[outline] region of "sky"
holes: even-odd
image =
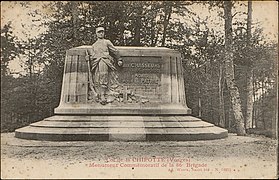
[[[37,36],[46,30],[44,27],[40,26],[40,21],[33,21],[41,18],[37,17],[31,17],[27,14],[31,12],[30,9],[21,7],[19,3],[15,4],[15,1],[11,2],[7,1],[1,1],[1,29],[7,22],[11,21],[14,34],[23,40]],[[252,4],[252,19],[253,23],[258,22],[263,28],[263,32],[265,37],[267,41],[273,40],[278,41],[278,3],[275,1],[253,1]],[[222,33],[223,31],[220,25],[220,18],[218,18],[217,11],[209,11],[207,7],[201,7],[201,5],[195,5],[190,7],[199,17],[204,18],[208,17],[208,18],[213,20],[212,22],[207,24],[209,28],[212,28],[218,30]],[[32,10],[37,9],[45,13],[53,11],[51,8],[42,10],[42,5],[48,2],[38,1],[30,1],[31,3],[30,7]],[[9,66],[12,71],[23,71],[19,60],[15,61],[12,61]],[[236,9],[238,10],[245,10],[246,7],[241,6]],[[245,18],[245,16],[238,15],[234,18]]]

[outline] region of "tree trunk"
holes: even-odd
[[[200,88],[198,92],[199,92],[198,99],[198,116],[201,117],[202,115],[202,110],[201,97],[201,91]]]
[[[151,47],[155,47],[156,43],[155,45],[156,41],[155,43],[155,35],[156,31],[155,33],[156,28],[155,30],[156,24],[156,19],[155,18],[157,17],[154,17],[152,21],[151,36]]]
[[[246,106],[247,106],[246,110],[245,127],[246,130],[252,128],[253,108],[253,79],[252,75],[253,71],[252,68],[248,68],[247,71],[247,95],[246,93],[247,97]]]
[[[157,12],[156,1],[155,3],[151,3],[151,8],[152,16],[150,18],[151,23],[150,38],[150,45],[151,47],[155,47],[155,39],[157,23],[156,22]]]
[[[164,9],[165,13],[163,25],[163,34],[161,46],[165,46],[166,34],[167,30],[167,26],[168,26],[172,11],[172,7],[171,3],[167,2],[165,2]]]
[[[263,126],[264,130],[266,129],[265,118],[265,112],[264,108],[265,104],[264,106],[265,92],[264,83],[264,79],[262,79],[261,84],[261,97],[260,95],[261,101],[261,121],[263,122]]]
[[[237,88],[234,77],[234,66],[233,62],[232,41],[232,1],[224,1],[224,7],[225,27],[225,51],[226,49],[225,56],[225,77],[230,96],[232,104],[232,107],[235,119],[236,127],[236,131],[237,135],[244,135],[246,134],[244,126],[244,120],[243,115],[241,109],[240,97],[238,88]]]
[[[123,17],[120,21],[120,35],[121,33],[120,40],[120,45],[122,46],[126,45],[125,42],[126,44],[125,39],[125,27],[124,23],[125,23],[123,19]]]
[[[77,33],[78,35],[77,31],[79,30],[77,30],[78,28],[77,21],[78,23],[78,10],[77,12],[78,6],[77,8],[78,4],[76,1],[69,2],[71,3],[72,12],[73,28],[73,42],[74,46],[77,46],[78,44],[77,37],[78,37]]]
[[[156,36],[154,42],[154,46],[156,46],[158,41],[159,35],[159,27],[157,30]]]
[[[247,77],[246,92],[247,93],[246,96],[247,100],[246,103],[246,107],[245,128],[246,130],[252,128],[252,122],[253,104],[253,76],[252,78],[253,70],[252,68],[249,64],[247,67],[246,79]],[[252,1],[250,0],[248,2],[248,9],[247,28],[247,45],[248,49],[250,49],[251,35],[252,14]],[[247,59],[247,60],[252,61],[248,59],[252,57],[247,57]]]
[[[272,121],[272,137],[278,139],[278,119],[276,119],[278,116],[278,100],[277,102],[275,101],[277,103],[274,103],[275,107],[274,108],[274,116],[272,117],[276,118]],[[277,73],[277,78],[275,78],[275,83],[273,89],[274,87],[277,91],[278,94],[278,75]],[[278,63],[274,63],[275,67],[273,68],[278,70]],[[275,61],[277,59],[278,62],[278,55],[276,59],[275,57]],[[277,97],[278,99],[278,96]]]
[[[255,102],[256,100],[256,92],[255,94],[256,90],[256,85],[255,80],[254,76],[255,78],[254,72],[252,72],[252,81],[253,79],[252,86],[253,98],[253,102],[257,103]],[[257,105],[253,103],[253,107],[252,122],[252,128],[253,128],[257,127],[254,125],[256,125],[255,121],[256,123],[255,119],[256,121],[256,111],[255,107],[257,107],[254,105]]]
[[[136,17],[135,30],[134,40],[133,45],[138,46],[140,46],[140,35],[141,21],[141,16],[139,13]]]
[[[219,87],[218,86],[219,92],[219,121],[218,125],[222,127],[225,127],[225,117],[224,102],[223,85],[223,80],[224,82],[223,76],[224,72],[223,74],[223,62],[220,63],[219,72],[219,79],[218,83]]]
[[[216,120],[215,121],[214,113],[215,115],[214,110],[213,99],[214,95],[213,91],[214,87],[213,80],[214,82],[213,75],[213,61],[214,60],[210,59],[210,89],[211,89],[210,93],[211,91],[210,96],[210,115],[213,122],[214,120],[214,124],[218,124]]]

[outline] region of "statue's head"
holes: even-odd
[[[103,39],[104,37],[104,27],[98,27],[97,26],[96,31],[97,38]]]

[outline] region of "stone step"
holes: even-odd
[[[98,141],[113,141],[117,140],[136,141],[142,141],[146,140],[151,141],[169,141],[202,140],[206,140],[224,138],[228,135],[227,131],[221,128],[214,126],[215,127],[198,128],[192,129],[170,128],[159,129],[149,128],[75,128],[74,130],[69,128],[54,128],[34,127],[29,126],[15,130],[15,137],[26,139],[40,140],[61,141],[87,141],[91,140]]]
[[[20,128],[15,131],[18,132],[22,132],[29,133],[33,131],[40,134],[46,133],[65,134],[79,134],[77,133],[86,134],[98,134],[107,133],[111,131],[116,132],[116,131],[120,133],[128,133],[133,132],[130,130],[139,129],[143,129],[141,128],[122,128],[121,127],[121,131],[118,131],[119,128],[75,128],[74,130],[69,128],[55,128],[39,127],[25,126],[27,127]],[[164,133],[168,134],[175,133],[191,133],[195,134],[203,132],[210,131],[210,133],[215,133],[215,130],[219,130],[217,132],[225,130],[222,128],[218,128],[220,127],[212,126],[214,127],[199,128],[193,129],[173,128],[156,129],[152,128],[143,128],[149,133],[159,133],[157,134]],[[136,131],[134,133],[138,132],[140,131]]]
[[[68,121],[77,122],[96,121],[104,121],[108,120],[113,121],[143,121],[141,120],[148,121],[172,121],[188,121],[186,122],[195,121],[201,121],[201,119],[191,116],[178,116],[180,115],[172,116],[69,116],[56,115],[49,117],[44,119],[44,120],[49,121]]]
[[[53,116],[45,119],[45,120],[33,123],[29,126],[18,129],[14,132],[16,137],[26,139],[57,141],[147,141],[177,141],[200,140],[205,140],[223,138],[227,137],[228,131],[224,129],[217,127],[210,123],[205,122],[200,119],[190,116],[132,116],[63,116]]]
[[[156,128],[163,128],[167,127],[180,128],[194,128],[207,127],[211,127],[215,125],[206,122],[200,121],[184,122],[174,121],[168,122],[170,121],[159,121],[155,122],[147,121],[135,121],[131,122],[123,121],[105,121],[77,122],[67,122],[51,121],[47,121],[43,120],[45,121],[41,121],[34,123],[30,124],[30,126],[35,127],[66,128],[97,128],[122,127],[135,127]]]

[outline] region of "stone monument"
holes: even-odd
[[[60,103],[58,107],[53,111],[55,115],[25,127],[16,130],[14,135],[18,138],[40,140],[67,141],[75,140],[90,141],[173,141],[202,140],[224,138],[228,136],[228,131],[224,129],[217,127],[210,123],[205,122],[198,118],[191,116],[191,109],[187,108],[184,83],[181,54],[177,51],[168,48],[158,47],[117,47],[123,62],[122,66],[117,66],[114,77],[119,84],[111,91],[109,90],[105,95],[106,103],[100,103],[92,91],[92,74],[90,71],[90,65],[86,59],[91,46],[80,46],[67,51],[65,59],[65,64]]]

